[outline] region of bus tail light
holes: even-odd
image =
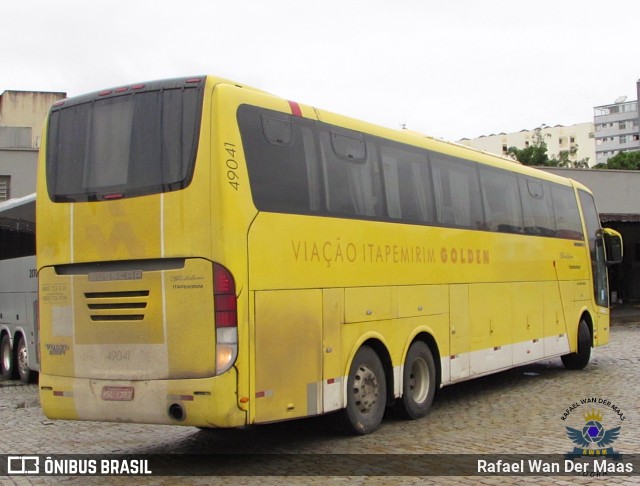
[[[229,271],[223,266],[214,263],[214,304],[216,336],[216,375],[219,375],[227,371],[235,362],[237,355],[237,299],[235,291],[235,285],[233,277]]]

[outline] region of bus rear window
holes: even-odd
[[[53,110],[50,117],[47,146],[47,183],[50,198],[54,201],[81,201],[100,200],[114,196],[129,197],[177,190],[186,187],[190,181],[193,170],[198,138],[202,90],[199,86],[175,86],[175,81],[172,86],[162,86],[121,95],[103,97],[97,96],[85,97]]]

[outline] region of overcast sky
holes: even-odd
[[[70,96],[133,82],[198,74],[214,74],[248,84],[288,99],[395,128],[405,123],[407,128],[450,140],[559,124],[565,125],[593,121],[593,106],[611,103],[622,94],[637,100],[636,82],[640,75],[640,3],[636,0],[540,0],[534,1],[512,0],[170,0],[0,0],[0,90],[64,91]]]

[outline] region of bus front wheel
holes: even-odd
[[[364,435],[372,432],[378,428],[382,420],[386,406],[386,380],[382,364],[376,352],[370,346],[362,346],[356,354],[350,368],[347,387],[347,404],[344,414],[346,424],[353,433]]]
[[[5,379],[14,379],[16,374],[14,356],[10,338],[8,334],[4,334],[0,346],[0,366],[2,374]]]
[[[403,379],[403,393],[402,398],[398,403],[398,407],[401,414],[405,418],[414,420],[425,416],[427,413],[433,401],[435,393],[436,383],[435,363],[431,352],[428,346],[422,341],[416,341],[410,347],[404,364]]]
[[[561,358],[565,368],[572,370],[580,370],[585,368],[589,362],[590,358],[592,341],[588,325],[585,320],[581,320],[578,329],[578,333],[577,352],[562,356]]]

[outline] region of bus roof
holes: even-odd
[[[24,230],[26,225],[33,227],[35,223],[35,205],[36,195],[34,193],[23,197],[10,199],[6,201],[0,202],[0,228],[11,230]]]

